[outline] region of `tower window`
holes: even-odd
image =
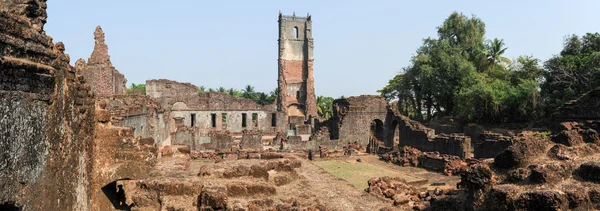
[[[276,117],[276,113],[272,113],[272,116],[271,121],[272,119],[271,123],[272,127],[275,127],[276,125],[277,120]]]
[[[298,32],[298,28],[299,27],[295,26],[293,31],[294,35],[294,38],[298,38],[299,36]]]
[[[299,100],[300,98],[300,91],[297,91],[296,94],[296,99]]]

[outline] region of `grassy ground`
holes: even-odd
[[[408,174],[379,165],[373,164],[368,162],[366,158],[364,162],[357,162],[354,160],[328,160],[314,161],[313,164],[317,165],[333,175],[347,181],[357,188],[362,190],[368,187],[367,182],[371,177],[384,177],[382,176],[398,177],[402,178],[409,182],[420,180],[422,180],[422,178]]]

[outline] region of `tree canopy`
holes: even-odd
[[[486,122],[490,123],[521,122],[537,118],[540,114],[538,110],[540,103],[540,83],[542,75],[542,69],[539,64],[539,60],[529,56],[521,56],[514,63],[503,55],[507,48],[503,40],[496,38],[489,40],[485,40],[485,23],[477,17],[468,17],[460,13],[454,12],[438,28],[438,36],[434,38],[426,38],[411,59],[409,66],[403,68],[403,71],[390,80],[384,88],[377,91],[388,100],[398,100],[398,108],[401,113],[415,119],[424,120],[429,120],[437,116],[453,116],[466,122]]]
[[[550,111],[570,100],[576,99],[580,95],[600,86],[600,33],[588,33],[579,38],[577,35],[571,35],[566,37],[563,45],[563,49],[559,54],[554,56],[544,63],[545,70],[543,73],[545,80],[541,87],[544,105],[547,105],[546,110]]]
[[[254,87],[250,85],[246,85],[246,86],[243,90],[239,90],[232,88],[227,89],[223,87],[220,87],[216,89],[211,88],[207,89],[203,86],[198,86],[198,93],[207,92],[220,92],[228,94],[235,97],[240,97],[250,99],[259,104],[263,106],[268,105],[274,103],[278,96],[278,90],[277,88],[273,91],[269,93],[259,92],[255,91]]]

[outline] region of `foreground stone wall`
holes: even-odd
[[[10,0],[0,2],[0,48],[3,52],[0,56],[0,117],[0,188],[0,206],[10,209],[33,210],[89,210],[91,206],[92,137],[94,133],[94,109],[90,90],[83,80],[69,64],[70,60],[68,55],[64,54],[65,46],[61,43],[53,44],[52,39],[43,32],[43,25],[46,20],[46,2],[41,0]]]
[[[133,179],[144,179],[155,164],[158,155],[157,150],[154,146],[154,140],[151,138],[143,138],[139,136],[134,136],[131,127],[125,127],[113,126],[111,122],[111,114],[106,108],[105,102],[100,101],[96,107],[96,120],[94,141],[93,158],[94,163],[92,183],[92,210],[102,211],[105,210],[111,210],[117,207],[111,200],[114,196],[114,188],[104,188],[115,181]]]

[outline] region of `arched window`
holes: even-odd
[[[296,25],[294,28],[294,33],[293,31],[294,35],[294,38],[298,38],[299,36],[298,32],[298,28]]]

